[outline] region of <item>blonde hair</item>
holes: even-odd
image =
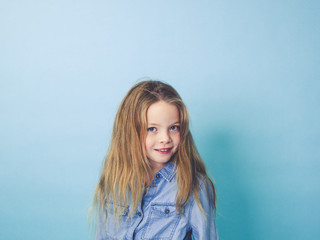
[[[175,105],[179,112],[181,141],[176,152],[172,158],[176,168],[176,176],[178,188],[176,195],[176,204],[177,210],[181,213],[192,192],[199,207],[203,211],[199,198],[199,190],[200,186],[199,179],[204,183],[209,198],[215,209],[215,189],[213,184],[207,175],[205,166],[196,148],[191,134],[189,130],[189,118],[187,109],[181,98],[174,88],[169,85],[159,81],[154,81],[153,80],[140,82],[133,86],[126,95],[121,103],[115,118],[110,146],[104,165],[100,180],[95,190],[93,207],[99,212],[104,211],[109,212],[106,203],[113,202],[113,210],[117,219],[119,219],[121,214],[130,201],[131,205],[129,215],[133,216],[143,195],[146,188],[145,185],[146,178],[149,177],[150,167],[146,154],[144,144],[147,131],[147,111],[151,104],[162,101]]]

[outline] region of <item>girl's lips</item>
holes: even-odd
[[[171,150],[173,148],[163,148],[159,149],[155,149],[155,151],[159,152],[161,154],[168,154]]]

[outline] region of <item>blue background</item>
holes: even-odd
[[[271,239],[320,239],[320,186],[319,182],[320,158],[320,116],[319,109],[320,97],[319,38],[320,2],[298,0],[266,1],[206,0],[118,1],[2,0],[0,4],[0,165],[0,239],[44,239],[48,240],[67,239],[90,239],[87,214],[110,138],[114,116],[121,100],[130,87],[141,77],[147,76],[168,82],[178,90],[188,107],[191,115],[191,128],[201,155],[215,178],[218,195],[217,223],[221,240],[234,239],[258,240]]]

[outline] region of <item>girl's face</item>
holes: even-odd
[[[151,166],[153,173],[159,171],[171,158],[176,151],[180,142],[180,135],[179,114],[178,110],[176,106],[163,101],[159,101],[149,106],[147,113],[147,134],[145,142],[145,147],[147,156]]]

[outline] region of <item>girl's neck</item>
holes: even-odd
[[[153,179],[153,177],[149,176],[147,176],[145,182],[146,187],[147,189],[150,185]]]

